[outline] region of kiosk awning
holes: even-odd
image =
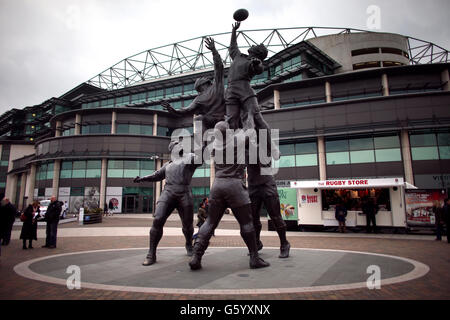
[[[321,181],[317,180],[311,181],[291,181],[291,188],[310,189],[316,188],[319,189],[353,189],[389,187],[404,187],[407,189],[418,189],[413,185],[405,182],[403,178],[392,178],[372,179],[368,179],[361,178],[357,179],[345,179],[329,180]]]

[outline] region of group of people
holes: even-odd
[[[56,197],[52,197],[44,217],[40,214],[40,201],[35,201],[28,205],[21,215],[20,220],[23,222],[20,237],[23,242],[22,248],[25,250],[33,248],[32,242],[37,240],[37,235],[38,221],[46,221],[46,238],[44,248],[56,248],[57,234],[57,229],[62,209],[63,204],[56,199]],[[1,202],[0,211],[0,240],[1,245],[6,246],[10,243],[12,229],[16,218],[19,213],[14,205],[10,202],[8,198],[4,198]]]
[[[201,224],[193,245],[193,201],[190,185],[194,171],[202,164],[203,159],[198,160],[197,152],[184,152],[179,139],[172,140],[168,147],[173,158],[152,174],[144,177],[136,177],[133,182],[156,181],[166,180],[165,186],[157,203],[154,221],[150,231],[149,251],[143,263],[147,266],[155,263],[157,246],[163,234],[163,227],[172,210],[177,209],[182,221],[182,230],[186,240],[185,245],[188,256],[192,256],[189,266],[193,271],[202,268],[201,261],[215,230],[228,207],[231,209],[240,226],[240,233],[249,251],[250,260],[249,264],[250,268],[261,268],[270,266],[259,255],[258,251],[262,249],[263,245],[260,239],[261,225],[259,212],[263,203],[266,206],[280,239],[280,259],[289,257],[290,245],[286,238],[286,225],[281,216],[279,198],[274,178],[269,174],[262,174],[263,165],[259,162],[251,164],[248,160],[250,145],[258,150],[262,146],[264,150],[270,149],[269,157],[279,159],[279,152],[270,137],[270,129],[261,114],[255,93],[250,84],[251,78],[263,72],[263,60],[268,56],[268,49],[263,45],[254,45],[248,51],[248,55],[241,53],[237,45],[237,33],[240,23],[236,22],[233,26],[229,51],[232,62],[228,76],[228,88],[224,90],[223,62],[215,47],[214,40],[210,38],[205,39],[206,47],[213,53],[214,67],[214,80],[203,78],[197,79],[195,85],[198,95],[188,108],[176,110],[166,102],[161,105],[170,112],[176,114],[196,114],[195,121],[201,121],[202,130],[214,129],[214,140],[212,153],[215,160],[224,158],[230,154],[234,156],[234,161],[214,161],[215,169],[215,179],[210,191],[208,202],[202,210],[207,210],[207,217]],[[247,130],[266,130],[266,139],[258,141],[247,136]],[[236,161],[242,156],[236,148],[238,139],[245,139],[245,156],[246,162]],[[202,152],[206,147],[204,141],[199,144],[194,143],[197,147],[201,144]],[[248,188],[245,183],[245,169],[247,169]],[[234,129],[233,134],[229,135],[230,129]]]
[[[366,232],[369,233],[374,232],[372,233],[377,233],[376,219],[376,215],[380,209],[374,200],[375,199],[369,198],[364,199],[361,208],[362,212],[366,217]],[[346,232],[346,226],[347,208],[344,201],[339,201],[335,208],[335,217],[339,224],[339,232],[344,233]]]

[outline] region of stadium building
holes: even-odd
[[[290,187],[293,180],[298,184],[298,221],[300,225],[333,225],[334,215],[332,209],[338,200],[346,199],[355,226],[364,224],[365,218],[358,213],[362,197],[376,197],[382,212],[379,216],[380,226],[405,227],[405,195],[410,187],[447,194],[450,187],[450,104],[448,51],[429,42],[397,34],[348,29],[314,28],[287,28],[246,31],[239,32],[238,41],[242,53],[253,44],[264,43],[269,49],[265,72],[254,78],[252,82],[265,118],[273,129],[279,129],[281,159],[275,163],[279,168],[276,179],[280,187]],[[168,147],[171,134],[176,128],[186,128],[192,132],[192,116],[180,117],[168,113],[159,105],[166,100],[176,109],[188,106],[195,97],[194,82],[199,77],[213,75],[212,55],[204,46],[204,36],[145,51],[125,59],[59,97],[49,99],[38,105],[8,111],[0,117],[0,190],[20,209],[34,199],[48,198],[53,195],[68,203],[73,213],[81,207],[102,207],[112,201],[118,213],[151,213],[163,187],[163,182],[134,184],[133,177],[150,174],[169,160]],[[202,198],[208,196],[215,171],[205,164],[195,172],[192,187],[196,207]],[[225,78],[230,62],[227,48],[231,33],[212,35],[225,65]]]

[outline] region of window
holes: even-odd
[[[152,174],[154,171],[155,166],[153,160],[108,160],[108,164],[107,173],[108,178],[134,178],[137,176],[144,176]]]
[[[357,70],[370,68],[374,68],[381,67],[381,62],[379,61],[373,61],[371,62],[366,62],[355,64],[353,64],[353,70]]]
[[[375,48],[366,48],[354,50],[351,51],[352,56],[356,56],[370,54],[378,54],[379,52],[379,48],[377,47],[373,47]]]
[[[437,135],[434,133],[420,133],[416,134],[410,134],[410,140],[412,160],[439,160],[439,152]],[[444,157],[445,155],[445,148],[444,150]]]
[[[326,141],[326,149],[327,165],[351,164],[382,162],[402,161],[401,154],[399,137],[395,135],[393,136],[386,136],[370,137],[347,139],[343,139]]]
[[[81,130],[81,134],[85,135],[92,134],[110,134],[111,132],[111,124],[83,124]]]
[[[317,142],[301,142],[303,143],[287,144],[281,144],[279,147],[281,155],[280,160],[274,162],[274,166],[277,166],[281,168],[286,167],[297,167],[316,166],[318,165],[317,154]]]

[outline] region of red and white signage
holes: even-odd
[[[321,189],[353,189],[360,188],[383,187],[404,186],[404,178],[394,178],[372,179],[366,179],[341,179],[337,180],[315,181],[291,181],[291,188],[310,189],[314,188]]]

